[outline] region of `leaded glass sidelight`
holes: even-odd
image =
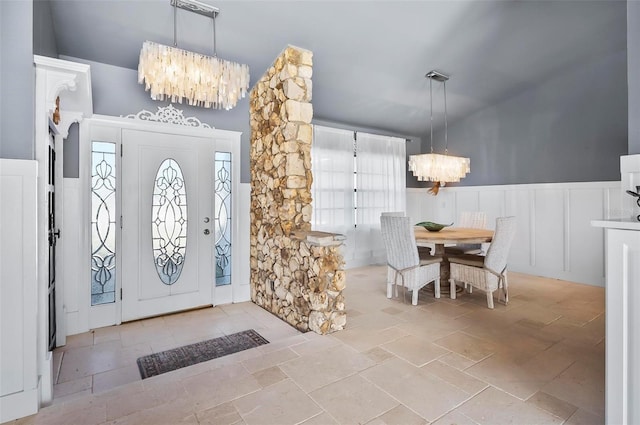
[[[115,252],[116,244],[116,198],[115,194],[116,188],[116,170],[115,143],[93,141],[91,156],[91,243],[91,305],[97,305],[115,302],[116,266]]]
[[[161,281],[167,285],[173,285],[179,278],[184,265],[186,250],[187,222],[187,201],[185,184],[181,168],[175,160],[170,158],[163,161],[159,167],[154,181],[151,219],[153,256],[157,273]]]
[[[227,152],[215,152],[215,159],[214,203],[215,213],[214,217],[215,227],[216,276],[215,279],[216,286],[229,285],[231,282],[231,242],[232,238],[231,227],[231,153]]]

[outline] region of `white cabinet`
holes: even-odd
[[[609,221],[593,221],[592,225],[605,228],[606,270],[606,385],[605,389],[606,407],[606,424],[640,424],[640,222],[628,220]]]

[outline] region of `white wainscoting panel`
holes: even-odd
[[[25,160],[0,159],[0,358],[0,423],[36,413],[39,405],[37,352],[38,322],[37,263],[37,161]]]
[[[428,195],[427,189],[407,188],[407,213],[415,222],[428,221],[447,223],[455,222],[462,211],[485,211],[487,215],[487,227],[494,228],[496,218],[502,216],[517,216],[517,229],[509,259],[509,270],[599,286],[604,286],[605,277],[604,262],[604,234],[602,229],[592,227],[589,222],[594,219],[613,218],[621,211],[620,182],[586,182],[490,186],[456,187],[443,187],[437,196]]]

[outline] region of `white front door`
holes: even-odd
[[[128,321],[212,304],[214,220],[212,216],[213,208],[213,173],[214,141],[209,138],[123,129],[122,134],[122,272],[122,321]]]

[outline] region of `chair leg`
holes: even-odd
[[[494,309],[493,293],[489,291],[488,290],[486,294],[487,296],[487,300],[488,308],[490,309]]]
[[[450,285],[450,298],[452,299],[456,299],[456,287],[455,280],[452,278],[449,279]]]
[[[508,287],[507,272],[505,271],[503,275],[503,288],[505,299],[505,305],[507,304],[509,300],[508,295]]]
[[[414,289],[412,292],[412,305],[414,305],[414,306],[418,304],[418,295],[419,291],[418,289]]]
[[[439,299],[441,297],[440,288],[440,278],[436,278],[434,282],[434,286],[435,298]]]
[[[387,284],[387,298],[391,299],[393,296],[393,287],[394,285],[392,281],[388,281]]]

